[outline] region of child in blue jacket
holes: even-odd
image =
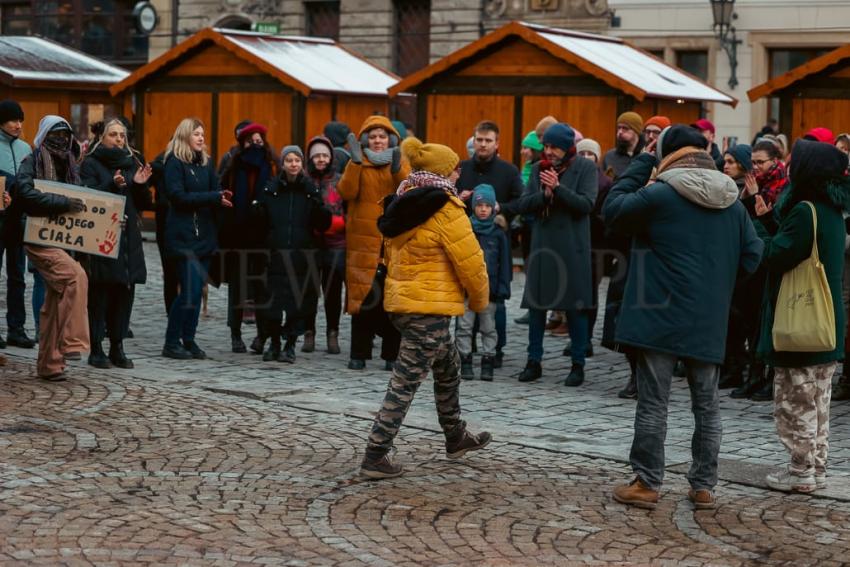
[[[478,316],[478,331],[481,336],[481,380],[492,381],[497,338],[495,323],[496,306],[509,298],[512,275],[512,264],[509,240],[505,232],[494,223],[496,202],[495,190],[490,184],[481,184],[475,187],[472,199],[473,213],[470,219],[472,226],[484,255],[488,273],[490,293],[490,302],[486,310],[477,314],[468,308],[462,317],[459,317],[456,338],[457,347],[461,357],[461,378],[466,379],[475,379],[472,361],[472,345],[475,322]]]

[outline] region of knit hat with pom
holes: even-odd
[[[448,178],[457,166],[460,160],[457,154],[447,146],[434,143],[424,143],[416,137],[408,137],[402,142],[401,147],[402,154],[408,160],[413,171],[426,171]]]

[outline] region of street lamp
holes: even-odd
[[[737,19],[737,15],[734,11],[735,0],[710,0],[713,16],[714,23],[713,28],[722,48],[726,53],[729,59],[731,74],[728,83],[730,88],[734,89],[739,84],[736,76],[737,64],[737,45],[743,42],[736,37],[736,29],[732,24],[732,20]]]

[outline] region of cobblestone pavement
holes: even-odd
[[[567,390],[561,384],[569,362],[559,354],[565,339],[546,337],[545,377],[536,384],[518,384],[511,376],[523,366],[526,328],[515,325],[522,279],[518,276],[510,308],[508,359],[493,383],[465,382],[461,393],[465,416],[475,427],[493,431],[497,439],[488,450],[456,463],[444,460],[430,388],[422,388],[399,438],[399,455],[409,470],[404,478],[375,484],[359,482],[355,477],[371,415],[382,398],[388,376],[374,361],[365,373],[346,370],[346,355],[299,354],[297,364],[263,363],[256,356],[230,354],[222,290],[210,290],[209,316],[202,319],[198,340],[212,358],[207,361],[178,362],[158,357],[165,324],[155,247],[147,245],[150,283],[138,289],[133,326],[135,338],[126,343],[136,369],[102,371],[74,362],[67,383],[51,384],[32,379],[35,352],[9,348],[0,394],[0,563],[188,564],[397,565],[524,565],[594,563],[746,564],[750,563],[837,564],[850,557],[850,453],[848,404],[833,404],[830,488],[814,497],[780,495],[760,488],[763,473],[786,459],[773,430],[770,404],[723,400],[724,428],[719,509],[695,513],[684,498],[692,418],[683,381],[675,383],[668,437],[668,477],[661,506],[654,512],[627,510],[608,498],[612,485],[630,477],[625,462],[631,438],[633,403],[615,398],[628,372],[621,356],[597,347],[583,388]]]

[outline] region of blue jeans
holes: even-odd
[[[667,429],[667,415],[673,370],[678,359],[675,355],[645,350],[638,353],[637,372],[638,399],[635,417],[634,436],[630,454],[630,463],[636,475],[650,488],[657,490],[662,486],[665,469],[665,452],[664,447]],[[718,457],[722,434],[718,391],[719,365],[690,359],[685,359],[695,425],[691,443],[692,463],[687,476],[692,488],[712,490],[717,483]]]
[[[179,294],[170,307],[165,341],[167,345],[175,346],[180,344],[180,340],[187,341],[194,341],[201,307],[201,299],[203,287],[206,282],[211,258],[196,258],[176,260],[175,265],[180,288]]]
[[[568,327],[571,339],[571,355],[572,363],[581,366],[585,366],[585,352],[589,337],[586,311],[568,310],[566,314]],[[546,322],[546,310],[529,309],[529,328],[528,359],[532,361],[541,362],[543,357],[543,340]]]
[[[8,330],[23,330],[26,321],[25,298],[26,281],[25,283],[26,258],[22,243],[8,245],[0,239],[0,264],[2,264],[4,252],[6,256],[7,292],[7,312],[6,317]]]

